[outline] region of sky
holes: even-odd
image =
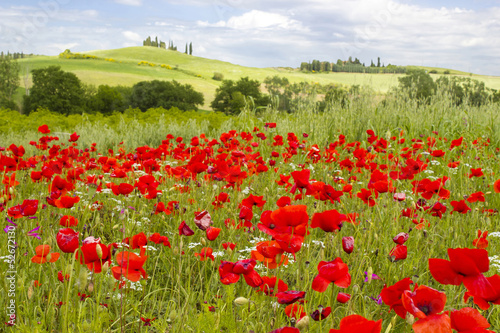
[[[172,40],[183,53],[186,43],[193,43],[193,55],[254,67],[299,67],[301,62],[316,60],[335,62],[339,59],[357,58],[367,65],[379,57],[384,65],[417,65],[450,68],[479,74],[500,76],[500,0],[318,0],[85,0],[1,0],[0,5],[0,51],[55,55],[67,49],[76,52],[139,46],[148,35],[166,41]]]

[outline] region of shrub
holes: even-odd
[[[212,78],[214,80],[218,81],[222,81],[224,77],[222,73],[216,72],[214,72],[214,74]]]

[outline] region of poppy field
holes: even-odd
[[[120,132],[113,137],[99,137],[97,125],[77,127],[70,133],[57,133],[52,124],[40,123],[37,131],[2,137],[0,150],[2,237],[0,268],[2,272],[2,331],[59,332],[402,332],[493,332],[500,330],[500,231],[498,212],[500,204],[500,141],[495,120],[500,112],[497,105],[476,109],[434,105],[421,106],[409,101],[399,114],[394,106],[356,106],[324,115],[311,112],[293,115],[280,115],[270,111],[262,115],[247,113],[205,133],[202,124],[176,127],[175,133],[163,131],[162,124]]]

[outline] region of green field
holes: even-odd
[[[372,88],[375,92],[384,93],[398,84],[397,78],[403,74],[374,74],[352,73],[307,73],[289,68],[259,68],[239,66],[226,62],[187,55],[181,52],[149,47],[129,47],[120,49],[91,51],[82,53],[97,56],[100,60],[84,59],[63,59],[56,56],[38,56],[19,60],[23,72],[34,69],[55,65],[61,66],[63,70],[75,73],[84,83],[96,85],[107,84],[112,86],[119,85],[125,85],[130,86],[140,81],[157,79],[162,80],[175,80],[183,84],[191,84],[195,90],[202,92],[205,97],[204,109],[209,109],[209,104],[214,98],[216,89],[221,82],[212,79],[214,72],[219,72],[223,74],[225,79],[237,80],[245,76],[262,81],[267,77],[277,75],[287,77],[290,82],[316,82],[323,85],[333,83],[338,84],[367,86]],[[484,81],[487,87],[500,90],[500,77],[472,75],[474,79]],[[450,70],[452,75],[461,75],[469,77],[469,73]],[[157,65],[153,67],[146,65],[137,65],[141,61],[146,61]],[[19,89],[16,101],[20,101],[25,89]],[[440,73],[446,70],[441,68],[421,67],[429,70],[436,69]],[[170,65],[172,69],[160,68],[161,64]],[[103,58],[113,58],[115,62],[107,61]],[[24,87],[23,77],[20,84]],[[441,74],[432,74],[437,78]]]

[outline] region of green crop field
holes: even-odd
[[[130,86],[138,82],[148,80],[175,80],[183,84],[190,84],[198,91],[204,94],[205,100],[204,109],[209,109],[210,102],[214,99],[215,91],[221,82],[212,79],[214,72],[222,73],[225,79],[237,80],[244,76],[262,81],[267,77],[276,75],[286,77],[291,83],[302,82],[316,82],[321,85],[332,84],[370,86],[375,92],[386,93],[390,88],[398,85],[398,78],[403,74],[374,74],[352,73],[308,73],[289,68],[257,68],[240,66],[226,62],[187,55],[181,52],[149,47],[130,47],[118,49],[83,52],[81,53],[96,56],[100,59],[66,59],[55,56],[38,56],[19,60],[23,72],[34,69],[55,65],[61,66],[62,70],[73,72],[85,83],[95,85],[107,84],[112,86],[121,85]],[[500,77],[472,75],[472,78],[485,82],[487,87],[500,90]],[[469,73],[450,70],[450,74],[470,77]],[[430,70],[434,69],[441,73],[446,69],[426,67],[420,67]],[[24,89],[20,89],[16,100],[20,102]],[[142,60],[157,66],[138,65]],[[163,64],[168,65],[173,69],[166,69],[159,66]],[[20,83],[24,86],[25,82],[23,78]],[[441,74],[433,74],[434,79]],[[110,58],[115,61],[105,61]]]

